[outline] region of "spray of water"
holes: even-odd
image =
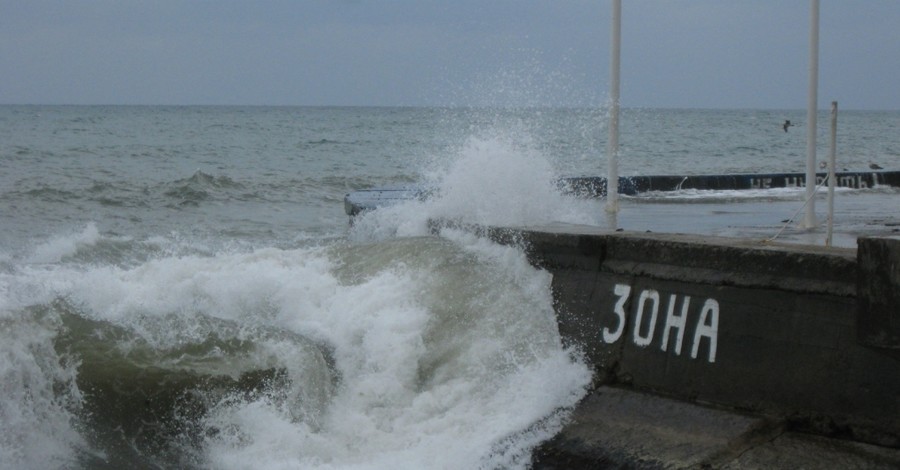
[[[560,175],[553,161],[536,143],[527,130],[506,128],[503,132],[489,130],[467,139],[450,159],[438,162],[437,169],[429,171],[429,181],[423,184],[430,188],[428,200],[422,201],[411,201],[364,214],[356,220],[350,236],[356,239],[382,239],[386,237],[423,235],[427,233],[427,221],[439,219],[475,224],[503,226],[536,226],[554,223],[565,223],[595,225],[603,223],[602,214],[595,201],[583,200],[562,193],[557,183]]]

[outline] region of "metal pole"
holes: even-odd
[[[832,246],[833,225],[834,211],[834,195],[836,184],[835,178],[836,166],[836,143],[837,115],[838,103],[834,100],[831,104],[830,138],[828,168],[828,216],[827,229],[826,246]]]
[[[818,78],[818,60],[819,0],[811,0],[810,23],[809,72],[807,118],[807,151],[806,174],[806,194],[807,202],[805,218],[802,226],[808,230],[817,226],[815,212],[815,197],[816,183],[815,179],[816,161],[817,98]]]
[[[612,0],[612,16],[610,62],[610,101],[609,134],[607,145],[608,168],[607,181],[607,203],[606,208],[607,212],[618,212],[619,208],[618,199],[618,155],[620,83],[621,18],[621,0]]]

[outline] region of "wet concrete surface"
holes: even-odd
[[[900,450],[788,431],[785,423],[774,419],[694,404],[622,388],[604,386],[597,389],[578,406],[570,423],[553,439],[535,451],[533,466],[534,470],[591,469],[900,469]]]
[[[788,192],[777,198],[747,196],[745,192],[734,191],[730,193],[720,193],[714,197],[701,193],[681,193],[677,196],[666,194],[655,197],[651,194],[632,198],[622,198],[619,213],[606,215],[606,222],[597,227],[609,230],[696,234],[741,238],[748,241],[771,242],[825,246],[828,229],[827,202],[823,194],[816,198],[815,209],[817,226],[809,229],[800,226],[805,214],[804,202],[796,191]],[[857,238],[865,236],[900,236],[900,193],[892,188],[879,191],[838,193],[835,198],[832,246],[855,248]],[[597,201],[598,211],[605,211],[604,201]]]

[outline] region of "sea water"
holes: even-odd
[[[515,109],[216,107],[0,106],[0,468],[285,468],[374,469],[417,468],[528,468],[531,450],[559,430],[593,379],[576,346],[565,345],[556,329],[549,274],[531,266],[520,249],[496,245],[460,231],[428,232],[427,219],[441,217],[497,224],[606,224],[601,202],[575,199],[557,192],[557,177],[603,174],[606,117],[603,109]],[[622,125],[621,174],[688,174],[804,171],[806,140],[799,127],[783,132],[783,119],[802,124],[803,111],[685,110],[624,110]],[[839,167],[862,171],[874,162],[891,169],[900,168],[900,112],[847,112],[842,114]],[[629,213],[686,211],[700,202],[765,207],[772,201],[798,202],[802,191],[771,190],[745,195],[686,192],[625,199]],[[424,184],[436,190],[433,199],[402,204],[363,215],[351,227],[343,210],[343,194],[369,186]],[[895,206],[869,208],[872,214],[896,211]]]

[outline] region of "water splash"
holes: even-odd
[[[82,405],[82,394],[76,384],[78,362],[76,358],[56,352],[53,344],[59,320],[36,309],[21,311],[12,314],[4,309],[0,313],[0,387],[0,468],[63,468],[72,464],[82,452],[89,453],[87,443],[79,432],[77,417]]]
[[[25,321],[33,330],[3,329],[3,352],[24,360],[11,363],[16,370],[33,370],[28,383],[6,379],[8,401],[9,409],[44,414],[54,419],[46,426],[7,427],[17,443],[34,433],[51,436],[61,452],[55,457],[76,466],[139,464],[190,467],[245,468],[249,466],[323,468],[396,468],[400,466],[456,468],[527,468],[532,447],[555,432],[590,381],[590,371],[574,353],[563,349],[556,329],[547,273],[534,269],[519,250],[450,231],[443,237],[407,237],[370,244],[339,243],[325,248],[275,249],[172,256],[164,255],[130,266],[61,263],[23,266],[3,276],[4,314],[13,318],[29,311],[42,311],[52,322]],[[50,401],[41,405],[14,391],[36,388],[38,380]],[[9,447],[30,459],[34,450],[14,443]],[[16,333],[22,341],[12,341],[6,334]],[[70,391],[60,395],[60,383]]]
[[[63,235],[52,238],[38,246],[34,250],[29,260],[32,263],[55,263],[60,261],[65,257],[74,255],[79,249],[96,244],[101,237],[97,227],[95,223],[92,222],[87,224],[80,233]]]
[[[429,173],[430,197],[424,201],[411,201],[358,216],[351,231],[351,237],[357,240],[375,240],[396,236],[415,236],[428,234],[427,221],[433,219],[444,219],[466,223],[505,226],[539,225],[560,222],[566,223],[595,225],[603,223],[602,213],[593,202],[563,194],[558,184],[559,174],[552,160],[540,149],[527,131],[517,130],[502,132],[490,132],[468,138],[451,159]]]

